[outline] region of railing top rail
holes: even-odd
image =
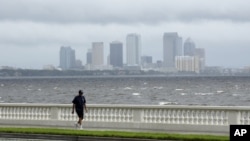
[[[89,104],[86,106],[96,108],[126,108],[141,109],[145,108],[150,109],[174,109],[179,110],[177,109],[196,110],[240,110],[250,110],[250,106],[210,106],[192,105],[135,105],[117,104]],[[0,107],[40,107],[69,107],[73,105],[71,104],[59,104],[41,103],[0,103]]]

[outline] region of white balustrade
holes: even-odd
[[[93,128],[91,127],[100,128],[110,128],[133,129],[154,130],[179,131],[177,130],[212,132],[210,131],[229,132],[229,124],[250,124],[250,107],[220,107],[212,106],[214,107],[206,106],[160,106],[154,105],[150,106],[128,105],[88,105],[88,113],[85,113],[84,123],[86,127]],[[78,120],[76,114],[72,114],[72,104],[22,104],[0,103],[0,124],[9,125],[31,125],[59,126],[63,127],[68,126],[72,126],[74,122]]]

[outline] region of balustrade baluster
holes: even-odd
[[[184,110],[182,110],[182,114],[181,117],[182,115],[182,120],[181,124],[186,124],[186,111]]]
[[[14,119],[14,107],[10,107],[9,112],[9,119]]]
[[[176,110],[173,110],[171,118],[172,118],[172,123],[176,124],[177,123],[176,114]]]
[[[117,122],[120,122],[121,120],[121,115],[120,115],[121,113],[121,109],[119,109],[121,108],[117,109]]]
[[[250,113],[248,111],[246,117],[247,115],[245,124],[250,124],[249,120],[250,122]]]
[[[152,123],[153,123],[154,120],[153,111],[154,110],[150,109],[149,116],[149,122]]]
[[[214,111],[212,110],[210,114],[211,114],[210,117],[210,122],[211,120],[210,125],[214,125]]]
[[[147,118],[147,114],[145,109],[143,109],[143,114],[144,112],[142,119],[143,117],[143,122],[148,122],[146,120]]]
[[[172,108],[169,112],[169,120],[170,124],[171,124],[175,123],[173,121],[173,116],[174,112]]]
[[[187,122],[188,124],[192,124],[192,115],[190,114],[192,114],[190,109],[189,111],[188,109],[187,114]]]
[[[98,108],[98,113],[99,121],[102,121],[102,108]]]
[[[202,124],[203,126],[204,122],[204,110],[201,110],[200,113],[199,120],[199,124]]]
[[[218,115],[218,125],[223,125],[222,122],[223,121],[222,114],[223,111],[217,111],[219,112]]]
[[[157,115],[158,117],[158,113],[157,109],[153,109],[153,115],[154,119],[153,117],[153,123],[157,123],[158,119]]]
[[[102,121],[105,122],[106,120],[106,116],[107,112],[106,114],[106,108],[102,108]]]
[[[214,118],[214,123],[212,124],[217,125],[218,125],[218,124],[217,111],[215,111],[213,117],[214,115],[213,120]]]
[[[177,111],[177,124],[180,124],[182,121],[182,112],[179,108]]]
[[[163,117],[163,113],[162,109],[159,109],[158,118],[159,116],[159,123],[163,123],[163,119],[164,121]]]
[[[223,121],[223,125],[228,125],[228,111],[224,111]]]
[[[166,110],[166,123],[168,123],[169,125],[170,121],[170,116],[171,112],[168,108],[168,110]]]
[[[118,120],[118,109],[116,107],[114,110],[115,118],[115,122],[119,121]]]
[[[163,123],[167,123],[167,118],[166,120],[167,114],[166,109],[163,109],[163,114],[162,112],[163,119]]]
[[[94,108],[93,121],[97,121],[97,110],[98,109]]]

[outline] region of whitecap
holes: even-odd
[[[224,91],[220,90],[218,90],[217,93],[224,93]]]
[[[29,89],[26,90],[31,91],[32,89],[27,88]]]
[[[136,96],[140,95],[140,93],[133,93],[132,95]]]
[[[181,93],[182,97],[184,95],[188,95],[185,93]]]
[[[213,95],[215,93],[195,93],[195,95]]]
[[[109,90],[114,91],[116,89],[111,89]]]
[[[57,87],[52,88],[55,90],[59,88]]]
[[[148,83],[144,82],[144,86],[145,85]]]
[[[2,84],[1,83],[1,87],[4,87],[6,85]]]
[[[162,89],[164,87],[156,87],[155,85],[154,89]]]
[[[38,90],[39,91],[41,91],[40,87]]]
[[[182,91],[184,89],[174,89],[177,91]]]
[[[133,89],[129,87],[126,87],[123,89],[128,90]]]
[[[179,103],[176,102],[159,102],[159,105],[175,105]]]

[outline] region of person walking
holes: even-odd
[[[73,102],[72,100],[73,105],[72,109],[72,113],[73,115],[75,110],[77,114],[79,119],[77,123],[75,123],[76,128],[80,128],[81,130],[82,126],[82,121],[84,118],[84,111],[85,109],[86,113],[88,112],[86,104],[86,100],[84,96],[83,95],[83,91],[81,90],[79,90],[78,95],[74,97]]]

